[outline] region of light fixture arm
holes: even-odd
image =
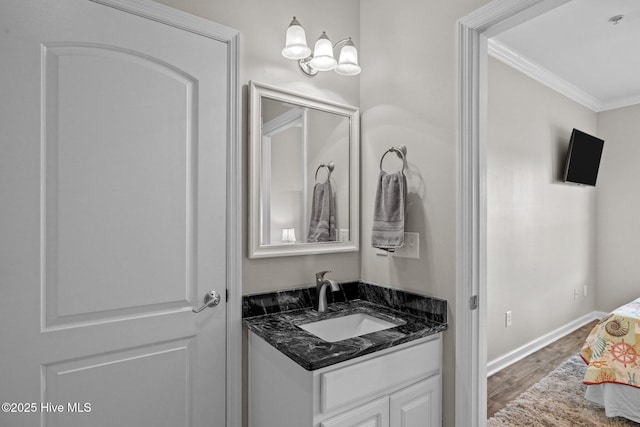
[[[334,51],[335,51],[337,47],[341,44],[346,44],[351,41],[351,37],[348,37],[341,40],[340,40],[333,45],[333,47]]]
[[[314,77],[318,74],[318,70],[313,68],[310,64],[310,62],[313,57],[313,53],[306,58],[300,59],[298,62],[299,67],[303,74],[308,77]],[[346,38],[342,39],[337,42],[333,44],[333,48],[334,54],[339,45],[345,45],[351,42],[351,36]]]
[[[310,62],[313,57],[311,54],[309,57],[302,59],[299,60],[298,63],[300,69],[305,76],[310,77],[314,77],[318,74],[318,70],[311,67]]]

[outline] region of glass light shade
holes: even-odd
[[[328,71],[333,70],[336,66],[337,62],[333,55],[333,45],[324,31],[315,44],[313,56],[310,62],[310,66],[315,69],[321,71]]]
[[[361,72],[361,68],[358,64],[358,55],[357,50],[353,44],[350,39],[349,39],[343,48],[341,49],[337,66],[335,70],[338,74],[350,76],[351,75],[356,75]]]
[[[282,54],[285,58],[297,60],[306,58],[310,56],[311,52],[310,48],[307,45],[305,31],[294,16],[286,33],[285,48],[282,50]]]
[[[282,231],[282,242],[285,243],[295,243],[296,241],[295,233],[295,229],[293,228],[283,228]]]

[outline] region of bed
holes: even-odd
[[[587,366],[583,382],[587,385],[586,398],[603,406],[608,417],[620,416],[631,420],[640,423],[640,298],[618,308],[602,319],[594,328],[586,339],[580,354]]]

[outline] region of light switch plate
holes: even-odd
[[[391,254],[392,256],[400,258],[404,258],[419,259],[419,233],[415,232],[404,232],[404,245]]]
[[[381,256],[388,256],[389,252],[385,250],[381,249],[376,249],[376,255]]]

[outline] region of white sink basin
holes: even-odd
[[[362,313],[355,314],[299,325],[299,327],[328,342],[335,342],[359,336],[394,327],[399,325]]]

